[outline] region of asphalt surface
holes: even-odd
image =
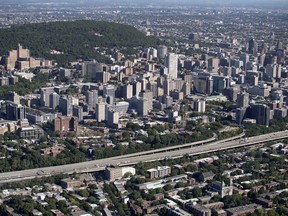
[[[243,133],[237,136],[223,140],[213,142],[216,137],[197,142],[180,145],[176,147],[171,147],[155,150],[125,155],[79,163],[33,169],[12,172],[0,173],[0,183],[20,181],[30,179],[37,177],[46,176],[57,174],[66,173],[71,174],[75,172],[80,173],[92,172],[104,170],[106,166],[112,165],[117,166],[124,166],[136,164],[140,162],[145,162],[161,160],[172,158],[178,158],[188,154],[189,155],[200,155],[198,154],[213,152],[230,149],[260,144],[265,142],[288,138],[288,130],[248,138],[246,139],[242,138],[245,134]]]

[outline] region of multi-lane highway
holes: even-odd
[[[31,169],[27,170],[11,172],[1,173],[0,176],[0,183],[18,181],[29,179],[37,177],[50,175],[64,173],[70,174],[74,172],[90,172],[104,170],[107,165],[124,166],[129,165],[136,164],[140,162],[146,162],[153,161],[162,160],[166,158],[174,158],[181,157],[188,154],[191,155],[195,155],[229,149],[259,144],[260,143],[288,138],[288,131],[282,131],[280,132],[273,133],[252,137],[245,139],[241,138],[244,134],[239,135],[235,137],[223,140],[212,142],[211,141],[215,140],[213,138],[203,141],[181,145],[176,148],[175,147],[171,147],[160,149],[153,151],[148,151],[108,158],[96,160],[73,164],[35,169]]]

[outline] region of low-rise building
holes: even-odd
[[[225,196],[230,195],[230,197],[233,193],[233,186],[224,185],[226,184],[223,182],[216,181],[212,183],[211,188],[212,191],[216,191],[222,198]]]
[[[167,208],[167,209],[169,213],[169,215],[174,216],[191,216],[191,214],[183,210],[178,207],[175,207],[171,208]]]
[[[260,197],[256,199],[256,203],[260,205],[261,205],[266,208],[270,208],[273,207],[273,201]]]
[[[65,147],[61,145],[54,145],[56,146],[49,147],[42,149],[41,150],[41,154],[44,155],[53,155],[51,156],[55,157],[63,151]]]
[[[212,180],[214,178],[215,174],[214,173],[209,171],[210,172],[202,172],[199,177],[200,181],[204,181],[204,182],[208,180]]]
[[[163,167],[158,166],[158,167],[147,170],[150,179],[161,178],[167,176],[171,174],[171,167],[167,166],[161,166]]]
[[[105,171],[107,179],[110,181],[114,181],[121,178],[127,173],[129,173],[131,175],[135,175],[136,173],[136,172],[135,168],[131,167],[115,167],[117,168],[107,167]]]
[[[42,128],[36,125],[32,125],[34,126],[22,127],[18,128],[17,133],[20,138],[25,139],[39,139],[44,136],[44,132]]]
[[[83,182],[77,179],[65,178],[66,179],[62,179],[60,183],[61,186],[66,189],[70,189],[75,187],[79,187],[84,184],[83,183]]]
[[[248,204],[250,205],[240,206],[236,207],[227,209],[226,210],[228,216],[238,216],[250,213],[254,213],[257,209],[261,209],[262,207],[260,205],[254,204]]]
[[[211,216],[211,209],[205,207],[201,205],[195,204],[197,205],[193,205],[192,203],[186,203],[185,207],[195,216]]]

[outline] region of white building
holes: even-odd
[[[171,79],[175,79],[177,78],[178,70],[178,56],[174,53],[170,53],[165,56],[165,60],[164,64],[168,69],[168,74]]]
[[[106,107],[105,103],[101,102],[100,103],[96,103],[96,108],[95,117],[98,122],[101,122],[105,120],[106,108]]]

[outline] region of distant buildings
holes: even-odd
[[[193,41],[197,41],[199,38],[199,34],[197,33],[193,33],[189,34],[189,39]]]
[[[108,66],[102,63],[99,63],[95,61],[91,62],[84,62],[82,65],[82,76],[88,79],[95,81],[95,82],[106,83],[110,80],[110,74],[108,71]]]

